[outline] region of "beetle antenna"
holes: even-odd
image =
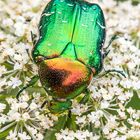
[[[21,87],[23,88],[19,90],[16,96],[17,100],[18,100],[19,97],[22,92],[29,87],[33,86],[37,81],[38,81],[39,77],[40,76],[36,75],[32,77],[28,84],[23,87]]]
[[[48,102],[46,99],[41,106],[41,110]]]

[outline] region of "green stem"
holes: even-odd
[[[0,129],[0,133],[1,133],[13,126],[18,122],[14,122],[12,123],[11,123]]]

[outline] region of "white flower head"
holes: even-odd
[[[6,104],[0,103],[0,113],[3,112],[6,107]]]
[[[22,84],[21,79],[20,81],[17,77],[13,78],[15,77],[11,77],[10,80],[11,81],[8,81],[7,85],[13,87],[11,88],[15,88],[21,85]]]
[[[24,133],[18,133],[18,137],[22,140],[31,140],[31,137],[29,135],[28,136],[26,132],[22,132]]]
[[[12,131],[10,131],[9,135],[5,138],[8,140],[18,140],[17,133]]]

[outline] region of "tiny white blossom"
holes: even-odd
[[[36,134],[36,136],[37,140],[43,140],[44,136],[40,133]]]
[[[16,120],[14,121],[19,121],[23,118],[21,118],[21,114],[17,112],[11,111],[10,110],[8,114],[10,117],[9,118],[11,121]]]
[[[38,107],[38,105],[36,103],[32,102],[29,107],[31,110],[37,109]]]
[[[4,111],[3,110],[6,108],[6,104],[0,103],[0,113]]]
[[[86,124],[86,116],[81,116],[83,117],[79,116],[81,117],[76,117],[76,123],[79,124]]]
[[[18,133],[18,137],[22,140],[31,140],[31,137],[29,135],[28,136],[26,132],[22,132],[24,133]]]
[[[103,100],[101,103],[101,109],[107,109],[109,107],[110,103],[107,101]]]
[[[5,66],[0,66],[0,78],[7,70]]]
[[[18,140],[17,135],[15,132],[11,131],[10,131],[8,136],[5,138],[8,140]]]
[[[27,24],[26,26],[23,22],[18,22],[14,25],[15,29],[15,34],[18,36],[23,36],[25,33],[25,29],[27,28]]]
[[[21,85],[22,84],[21,79],[20,81],[17,77],[13,78],[15,77],[11,77],[10,80],[9,82],[8,80],[8,84],[7,82],[8,86],[12,86],[12,88],[15,88]]]
[[[26,121],[30,119],[30,117],[29,113],[25,112],[26,113],[22,114],[22,117],[24,121]]]

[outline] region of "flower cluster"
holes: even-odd
[[[0,105],[0,133],[2,133],[11,129],[7,137],[5,138],[8,140],[16,140],[19,138],[23,140],[34,139],[43,140],[44,136],[42,135],[44,134],[46,129],[50,129],[54,124],[54,122],[58,120],[57,116],[55,116],[52,114],[45,113],[41,108],[41,99],[40,94],[34,93],[33,95],[33,99],[31,99],[27,93],[20,96],[19,100],[12,98],[11,97],[6,99],[7,103],[7,105],[2,103]],[[5,109],[8,108],[8,112],[4,112]]]
[[[101,139],[116,140],[124,140],[129,139],[140,140],[140,75],[140,8],[140,4],[133,6],[130,0],[124,2],[120,2],[113,0],[104,0],[100,1],[96,0],[89,1],[97,3],[101,6],[105,14],[107,35],[105,47],[107,46],[112,36],[117,34],[117,38],[113,42],[109,48],[110,52],[105,59],[103,71],[98,76],[94,78],[89,86],[89,91],[91,92],[89,101],[85,104],[80,104],[79,101],[83,95],[78,97],[72,101],[72,107],[70,116],[66,113],[58,115],[50,113],[47,108],[47,106],[41,108],[42,103],[47,97],[39,82],[32,88],[29,88],[28,91],[24,91],[18,100],[14,97],[22,87],[28,83],[32,76],[37,73],[37,68],[33,63],[30,55],[33,47],[30,35],[32,31],[37,34],[37,28],[41,13],[48,2],[47,0],[25,0],[27,1],[19,0],[0,0],[0,70],[0,139],[15,140],[21,139],[22,140],[43,140],[44,138],[48,140],[54,139],[61,140],[97,140]],[[104,76],[105,71],[111,69],[123,70],[127,78],[123,77],[117,73],[111,73]]]

